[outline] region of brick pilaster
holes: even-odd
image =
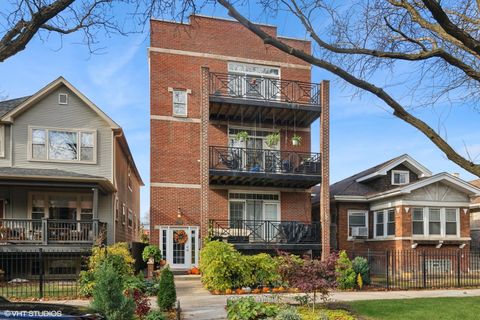
[[[201,186],[200,197],[200,231],[201,239],[204,239],[208,233],[208,224],[209,216],[208,218],[209,202],[208,198],[209,192],[209,153],[208,138],[209,116],[209,67],[201,67],[201,91],[200,114],[201,118],[200,133],[200,182]]]
[[[322,180],[320,190],[320,220],[322,228],[322,260],[324,260],[330,255],[330,211],[329,172],[329,97],[329,81],[322,81],[321,86],[321,105],[320,128],[320,141],[321,163],[321,172]]]

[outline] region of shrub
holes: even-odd
[[[207,241],[200,253],[200,269],[202,272],[202,281],[208,290],[224,290],[232,288],[238,288],[244,286],[248,286],[253,284],[253,277],[251,264],[247,263],[248,258],[241,255],[238,251],[234,249],[233,245],[219,241]]]
[[[156,296],[158,293],[160,283],[159,282],[159,277],[156,277],[152,279],[145,280],[144,285],[145,283],[145,294],[148,296]]]
[[[108,256],[111,261],[114,268],[121,279],[121,283],[127,278],[133,275],[133,266],[134,260],[129,251],[126,243],[117,243],[106,248],[96,247],[92,248],[92,254],[89,258],[88,263],[88,270],[80,272],[78,281],[79,287],[79,293],[83,296],[91,296],[95,285],[94,278],[95,273]]]
[[[173,273],[171,271],[167,266],[164,270],[162,270],[159,286],[159,289],[157,299],[157,303],[160,310],[163,311],[171,310],[174,306],[176,301],[176,292]]]
[[[147,262],[151,256],[153,258],[155,262],[159,262],[162,258],[162,254],[158,246],[154,245],[149,245],[145,247],[142,253],[142,257],[145,262]]]
[[[354,270],[356,274],[360,274],[364,284],[369,284],[371,283],[370,276],[370,268],[367,259],[366,259],[362,257],[357,257],[353,259],[352,264],[353,270]]]
[[[268,286],[274,286],[279,285],[281,281],[281,277],[278,271],[278,260],[269,255],[265,253],[261,253],[256,255],[250,256],[245,256],[246,264],[249,264],[252,271],[252,280],[253,284],[257,285]],[[242,284],[243,287],[249,284]]]
[[[138,275],[134,275],[125,277],[124,282],[124,289],[131,291],[136,290],[140,290],[141,292],[145,292],[146,290],[146,282],[144,279],[143,274],[139,273]]]
[[[300,320],[302,319],[300,315],[295,308],[285,308],[280,311],[275,318],[275,320]]]
[[[157,310],[155,311],[150,311],[145,318],[145,320],[167,320],[167,318],[164,314],[163,312]]]
[[[321,309],[314,311],[311,309],[303,307],[298,309],[302,320],[356,320],[348,311],[342,310],[337,310]]]
[[[130,291],[131,296],[133,299],[136,307],[135,308],[135,314],[138,318],[143,319],[144,319],[147,314],[149,313],[150,309],[150,302],[143,292],[138,289],[133,289],[135,290]]]
[[[338,287],[341,289],[351,289],[355,287],[356,281],[356,273],[353,268],[352,263],[348,257],[347,253],[345,251],[341,251],[338,258],[336,266],[337,277]]]
[[[271,317],[275,317],[279,313],[279,308],[277,305],[254,301],[256,300],[252,297],[241,297],[243,298],[231,299],[227,300],[227,316],[228,320],[251,320]]]
[[[133,300],[123,294],[123,284],[117,272],[114,259],[107,258],[97,268],[94,274],[96,284],[93,289],[93,295],[92,308],[104,314],[110,320],[128,320],[133,319],[135,307],[135,304]]]

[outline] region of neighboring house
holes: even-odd
[[[319,251],[319,224],[311,222],[310,188],[321,182],[321,170],[328,170],[328,160],[320,161],[322,154],[311,152],[311,123],[322,117],[321,110],[328,110],[328,85],[311,83],[311,65],[265,44],[238,22],[210,17],[192,16],[188,25],[156,20],[151,20],[151,45],[149,52],[151,98],[151,195],[150,235],[152,243],[159,244],[168,262],[173,268],[182,269],[197,265],[199,249],[204,238],[210,237],[231,242],[240,250],[248,252],[272,251],[278,249],[298,252]],[[310,53],[310,41],[282,38],[286,43]],[[291,140],[294,135],[302,137],[301,144],[294,146]],[[275,35],[276,27],[261,25],[264,30]],[[273,134],[279,132],[278,140]]]
[[[470,221],[471,235],[472,239],[471,244],[472,249],[476,250],[480,250],[480,197],[477,197],[472,200],[470,207]],[[473,185],[480,188],[480,179],[476,179],[476,180],[469,182]]]
[[[335,248],[351,251],[380,250],[404,250],[434,248],[469,248],[470,240],[470,202],[472,198],[480,195],[480,190],[457,176],[447,173],[432,174],[429,170],[408,155],[402,155],[340,181],[330,186],[332,224],[336,227]],[[314,198],[312,207],[315,216],[318,212],[318,205]]]
[[[123,130],[101,110],[61,76],[31,96],[0,102],[0,252],[11,252],[43,248],[43,252],[79,252],[88,249],[96,242],[113,243],[119,241],[134,241],[139,237],[140,188],[143,184],[130,152]],[[66,267],[58,270],[73,270]]]

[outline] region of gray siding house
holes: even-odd
[[[46,252],[58,250],[72,252],[88,250],[95,243],[110,244],[119,241],[134,241],[138,237],[140,228],[139,191],[143,183],[134,162],[122,130],[116,123],[61,76],[31,96],[0,102],[0,252],[13,252],[27,248],[42,248]]]

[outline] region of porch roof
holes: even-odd
[[[72,184],[73,183],[77,183],[79,187],[87,187],[91,184],[97,185],[106,192],[112,192],[117,191],[111,181],[103,177],[102,177],[55,169],[18,168],[6,167],[0,167],[0,185],[22,184],[26,182],[32,182],[43,183],[46,185],[66,183]]]

